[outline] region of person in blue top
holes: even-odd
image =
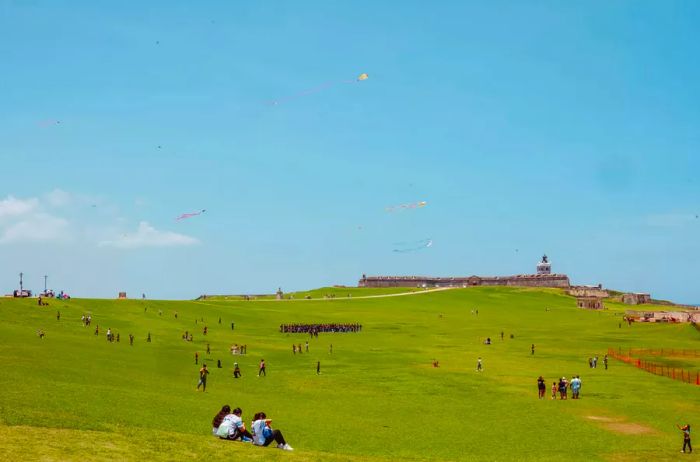
[[[265,412],[260,412],[256,414],[256,420],[252,423],[254,438],[253,444],[261,446],[269,446],[274,440],[277,444],[277,448],[282,450],[293,451],[293,449],[285,440],[280,430],[273,430],[270,425],[271,423],[271,419],[267,419]]]

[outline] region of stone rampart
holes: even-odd
[[[514,286],[537,287],[550,287],[567,288],[571,286],[568,276],[561,274],[523,274],[525,275],[497,276],[440,277],[418,276],[363,276],[358,283],[358,287],[458,287],[481,286]]]

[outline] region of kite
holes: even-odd
[[[391,212],[403,210],[408,209],[413,209],[425,207],[428,203],[425,201],[419,201],[421,202],[416,202],[412,203],[402,204],[394,206],[390,206],[385,209],[387,212]]]
[[[176,218],[176,221],[178,221],[190,218],[196,216],[201,215],[201,214],[206,212],[206,209],[204,209],[198,212],[186,213],[185,213]]]
[[[300,92],[289,96],[270,101],[268,104],[275,106],[285,102],[291,101],[302,97],[311,95],[341,84],[355,84],[367,80],[369,77],[367,73],[362,73],[354,80],[348,80],[332,81],[326,82],[320,85]]]
[[[400,253],[405,253],[419,251],[431,247],[434,242],[430,239],[423,239],[418,241],[406,242],[394,243],[394,247],[393,252]]]

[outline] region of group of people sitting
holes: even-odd
[[[280,325],[280,333],[308,333],[311,335],[316,335],[320,332],[358,332],[362,330],[362,325],[357,323],[327,323],[323,324],[284,324]]]
[[[213,434],[221,439],[230,440],[238,440],[244,442],[252,442],[254,445],[267,447],[273,442],[277,443],[277,448],[283,450],[292,451],[293,449],[285,440],[280,430],[271,428],[271,419],[267,419],[265,412],[260,412],[256,413],[251,424],[251,429],[249,432],[242,419],[242,410],[239,408],[231,409],[229,405],[224,405],[221,410],[217,413],[212,422],[212,430]]]

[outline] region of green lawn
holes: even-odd
[[[336,298],[344,298],[361,297],[383,295],[408,293],[425,291],[425,289],[414,287],[363,288],[355,287],[325,287],[306,291],[300,291],[284,293],[284,299],[304,299],[309,296],[312,299],[322,299],[333,296]],[[206,298],[207,301],[221,301],[242,300],[245,295],[213,295]],[[272,300],[276,299],[276,294],[265,294],[261,295],[253,295],[254,299],[259,300],[267,299]]]
[[[51,301],[50,307],[38,307],[35,300],[0,299],[0,385],[0,451],[9,460],[207,460],[221,459],[319,461],[453,460],[511,461],[516,460],[677,461],[682,439],[674,424],[684,422],[700,425],[700,388],[651,374],[611,359],[609,370],[588,368],[588,356],[603,356],[608,347],[700,349],[700,332],[687,324],[619,324],[626,306],[609,302],[606,312],[578,310],[573,299],[556,290],[480,287],[384,298],[282,301],[199,301],[191,302],[92,300]],[[210,434],[210,420],[223,404],[242,407],[247,423],[254,412],[264,410],[296,450],[291,453],[215,439]],[[292,343],[305,343],[307,335],[278,333],[279,324],[295,322],[360,322],[364,327],[363,333],[325,334],[310,340],[310,353],[292,355]],[[548,380],[580,374],[583,381],[582,400],[537,400],[536,379],[541,374]],[[197,350],[212,369],[206,393],[195,392],[198,366],[193,362]],[[248,344],[248,355],[234,358],[227,351],[231,343]],[[108,327],[121,334],[121,343],[108,343],[103,335]],[[263,357],[268,363],[268,377],[256,378],[257,363]],[[230,373],[235,358],[241,366],[244,376],[236,381]],[[85,329],[79,320],[82,312],[93,314],[93,326]],[[194,343],[180,339],[186,329],[194,334]],[[483,358],[484,372],[474,371],[478,356]],[[136,335],[135,346],[129,347],[128,333]],[[315,365],[320,359],[323,374],[316,376]],[[47,338],[39,340],[36,329],[44,329]],[[383,291],[362,288],[366,296]],[[431,367],[432,358],[440,360],[440,368]],[[209,326],[209,336],[202,336],[202,326]],[[94,325],[100,325],[100,336],[94,336]],[[212,355],[204,354],[209,341]],[[217,358],[225,367],[216,369]],[[490,336],[494,344],[482,344]]]

